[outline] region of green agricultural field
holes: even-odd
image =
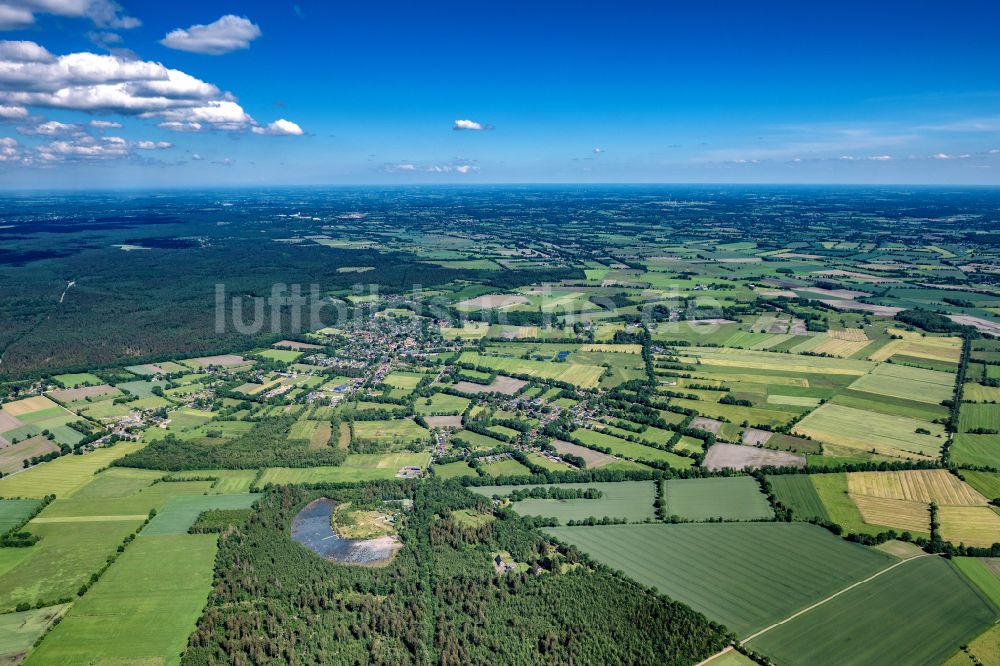
[[[760,351],[747,351],[729,348],[692,347],[684,349],[684,355],[690,355],[698,358],[703,365],[712,366],[716,371],[720,368],[735,368],[738,372],[745,369],[758,370],[770,370],[782,372],[801,372],[809,374],[836,374],[860,376],[866,373],[875,365],[871,362],[858,360],[782,354]]]
[[[505,458],[500,460],[484,464],[480,467],[487,476],[492,476],[496,477],[503,476],[529,476],[532,472],[518,461],[511,458]]]
[[[765,519],[773,516],[773,512],[765,496],[761,493],[755,478],[744,477],[692,479],[670,479],[665,482],[665,513],[669,516],[675,515],[686,520],[700,521],[716,518],[731,520],[748,520]]]
[[[525,375],[538,378],[562,381],[583,388],[591,388],[596,387],[604,371],[604,367],[561,362],[526,360],[518,358],[489,356],[473,352],[463,352],[457,360],[461,363],[467,363],[477,366],[485,367],[503,373],[509,373]]]
[[[121,442],[112,447],[98,449],[84,455],[70,455],[61,457],[53,461],[39,465],[17,474],[0,479],[0,497],[23,497],[40,498],[53,493],[59,497],[67,497],[91,480],[96,471],[107,466],[113,461],[127,454],[141,449],[144,444],[139,442]]]
[[[951,461],[959,465],[980,466],[1000,468],[1000,435],[984,434],[956,433],[954,437],[953,444],[949,452]]]
[[[52,380],[67,388],[74,388],[80,386],[96,386],[104,383],[102,379],[90,373],[72,373],[52,376]]]
[[[136,663],[177,664],[211,590],[217,535],[158,536],[139,539],[132,543],[85,596],[81,598],[29,656],[24,664],[83,663]]]
[[[459,478],[465,476],[473,477],[477,475],[476,471],[467,463],[463,461],[459,461],[442,465],[434,464],[433,469],[435,477],[442,479],[446,479]]]
[[[341,466],[326,466],[307,468],[267,468],[257,483],[262,487],[270,483],[275,485],[332,482],[352,482],[395,478],[400,469],[405,466],[413,466],[427,469],[430,459],[430,453],[416,453],[402,452],[382,454],[350,454]]]
[[[702,416],[726,420],[738,424],[746,421],[753,425],[765,425],[775,427],[783,425],[789,422],[797,416],[800,412],[785,411],[774,409],[723,404],[704,400],[675,399],[671,399],[672,405],[696,410]]]
[[[769,523],[640,525],[545,528],[545,532],[584,551],[597,560],[703,613],[710,619],[722,623],[742,636],[746,636],[786,617],[890,565],[895,560],[891,556],[841,540],[822,528],[802,523]]]
[[[706,662],[704,666],[754,666],[756,662],[734,649],[731,648]]]
[[[139,381],[124,382],[115,385],[119,390],[126,391],[140,398],[148,398],[153,396],[152,389],[158,386],[162,388],[168,384],[165,380],[160,380],[156,381],[152,380],[147,381],[137,380]]]
[[[414,389],[420,381],[428,377],[427,375],[409,372],[397,371],[386,375],[382,381],[392,387],[404,389]]]
[[[452,445],[461,442],[461,446],[466,446],[471,449],[476,450],[490,450],[502,444],[501,441],[479,433],[464,430],[460,430],[452,434]]]
[[[283,363],[293,363],[304,354],[304,352],[284,349],[267,349],[265,350],[257,351],[256,354],[265,358],[282,362]]]
[[[5,532],[23,522],[36,508],[40,504],[40,500],[28,499],[22,500],[0,500],[0,533]]]
[[[420,415],[445,414],[459,414],[463,413],[471,401],[466,398],[445,393],[435,393],[429,398],[417,398],[415,405],[415,412]]]
[[[597,499],[525,499],[513,504],[512,508],[520,514],[556,518],[562,523],[572,520],[583,520],[591,517],[624,519],[635,523],[655,518],[654,510],[655,488],[652,481],[609,482],[545,484],[539,485],[469,487],[471,491],[490,497],[497,495],[505,496],[519,488],[550,487],[587,490],[591,487],[602,492],[603,496]]]
[[[866,392],[921,402],[937,404],[952,397],[956,376],[950,373],[886,363],[877,366],[870,373],[859,378],[848,387],[853,390]]]
[[[962,396],[963,400],[973,402],[993,402],[1000,401],[1000,388],[987,386],[973,382],[966,382],[963,386],[963,392]]]
[[[768,655],[776,664],[929,664],[938,664],[953,654],[958,647],[978,634],[997,619],[998,611],[946,559],[930,556],[910,559],[891,570],[749,641],[748,648]]]
[[[29,523],[29,531],[40,537],[40,542],[29,548],[12,548],[0,549],[0,612],[13,610],[18,603],[25,602],[34,605],[40,602],[50,605],[62,599],[75,597],[79,586],[88,580],[105,562],[107,556],[112,554],[125,537],[141,525],[145,517],[115,520],[44,523]]]
[[[793,433],[862,452],[874,450],[879,455],[917,459],[929,459],[936,458],[944,441],[942,425],[906,417],[885,415],[828,403],[818,408],[793,427]],[[918,428],[928,431],[932,434],[917,433]]]
[[[535,465],[550,470],[560,471],[575,470],[576,468],[564,462],[552,460],[538,453],[532,452],[528,452],[526,455],[529,461]]]
[[[682,456],[666,451],[624,440],[609,434],[595,430],[583,429],[578,429],[571,432],[572,436],[585,444],[610,449],[613,454],[636,460],[663,461],[670,465],[681,469],[691,467],[694,463],[693,459]]]
[[[788,474],[784,475],[767,476],[767,479],[771,485],[774,493],[780,502],[792,510],[796,518],[802,520],[817,519],[823,521],[829,521],[830,517],[813,484],[810,476],[802,474]]]
[[[398,419],[394,420],[368,421],[354,421],[354,437],[359,440],[374,441],[403,444],[426,439],[430,433],[411,419]]]
[[[201,512],[216,509],[243,509],[251,507],[260,495],[254,494],[237,494],[233,495],[213,495],[179,496],[170,497],[140,534],[143,538],[156,536],[185,534]]]
[[[17,664],[20,660],[20,655],[26,653],[51,624],[57,618],[63,614],[69,606],[64,604],[0,615],[0,664]]]
[[[211,481],[186,481],[184,482],[154,484],[127,495],[106,497],[57,499],[46,507],[33,521],[37,523],[46,522],[58,522],[71,519],[82,520],[92,520],[96,517],[103,517],[120,519],[124,517],[135,517],[144,518],[151,510],[160,508],[172,497],[182,495],[202,495],[210,490]]]
[[[995,571],[984,564],[982,559],[967,557],[956,557],[951,559],[956,566],[982,593],[986,595],[995,606],[1000,610],[1000,578]]]
[[[73,494],[73,501],[126,497],[138,493],[151,486],[156,480],[165,476],[163,471],[111,467],[93,476],[89,482]]]
[[[1000,498],[1000,473],[996,472],[988,472],[968,470],[962,470],[961,474],[965,481],[973,488],[988,499]]]
[[[939,405],[893,397],[886,395],[856,391],[845,389],[833,395],[830,401],[837,405],[883,414],[907,417],[923,420],[930,420],[947,417],[949,411],[943,405]]]
[[[960,412],[959,425],[960,431],[965,432],[977,428],[986,429],[994,431],[1000,431],[1000,409],[997,405],[989,404],[972,404],[966,403],[961,406]]]
[[[222,495],[248,493],[256,477],[257,472],[253,470],[191,470],[171,474],[168,478],[176,480],[203,478],[214,478],[209,493]]]

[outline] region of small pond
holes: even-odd
[[[362,565],[378,565],[388,563],[402,546],[396,537],[386,536],[365,540],[352,540],[339,537],[331,528],[331,515],[337,503],[333,500],[326,498],[320,498],[307,505],[292,519],[292,539],[315,552],[326,559],[340,563]]]

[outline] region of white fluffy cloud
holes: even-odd
[[[67,139],[57,140],[47,144],[36,146],[37,158],[42,164],[68,161],[83,160],[108,160],[128,157],[131,153],[129,143],[121,137],[104,137],[98,138],[88,135],[84,135]]]
[[[94,128],[103,129],[111,129],[122,128],[122,124],[118,122],[111,121],[97,120],[91,120],[89,124]]]
[[[135,148],[142,150],[150,150],[167,149],[171,148],[173,144],[165,141],[139,141],[134,144]]]
[[[494,126],[467,119],[459,119],[454,121],[453,126],[453,130],[462,130],[481,131],[494,129]]]
[[[20,120],[27,117],[27,109],[20,106],[10,106],[0,105],[0,120]]]
[[[233,15],[226,15],[207,25],[194,25],[186,29],[176,29],[170,32],[161,40],[162,44],[170,48],[191,52],[212,55],[222,55],[236,50],[249,48],[250,42],[262,35],[259,27],[246,18]]]
[[[253,127],[254,121],[243,109],[240,105],[232,101],[210,101],[202,105],[149,112],[141,115],[145,118],[162,118],[159,127],[175,131],[198,132],[212,129],[228,131],[238,131]]]
[[[155,62],[128,59],[117,55],[82,52],[56,56],[38,44],[28,41],[0,41],[0,104],[3,108],[35,106],[99,113],[120,113],[158,121],[161,127],[176,131],[253,131],[267,135],[300,135],[304,133],[298,125],[283,119],[261,127],[239,104],[231,94],[186,73]]]
[[[19,161],[21,157],[18,147],[18,143],[16,139],[9,137],[0,137],[0,162]]]
[[[253,133],[259,134],[279,136],[299,136],[304,133],[300,126],[293,122],[283,119],[279,119],[263,127],[255,127],[252,129]]]
[[[472,163],[460,161],[444,164],[418,164],[407,162],[387,164],[382,167],[384,171],[395,173],[401,172],[426,173],[451,173],[466,174],[478,172],[480,168]]]
[[[62,135],[79,134],[85,132],[82,126],[75,124],[69,124],[56,121],[48,121],[31,126],[18,127],[17,131],[22,134],[27,135],[54,136]]]
[[[20,29],[32,26],[36,20],[35,14],[43,13],[72,18],[89,18],[97,27],[127,29],[138,27],[141,23],[138,19],[123,14],[122,7],[112,0],[0,0],[0,30],[9,30]]]

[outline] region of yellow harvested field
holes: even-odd
[[[889,472],[855,472],[847,474],[849,494],[877,498],[905,500],[927,503],[934,501],[941,505],[974,506],[986,506],[989,500],[945,469],[913,470]]]
[[[929,533],[930,527],[930,517],[928,504],[906,500],[881,498],[850,494],[851,498],[859,510],[865,522],[869,524],[883,526],[901,530],[905,530]]]
[[[988,547],[995,543],[1000,542],[1000,516],[988,507],[961,507],[943,506],[938,508],[938,520],[941,525],[941,534],[942,538],[955,544],[963,543],[970,546]]]
[[[961,339],[954,337],[927,337],[911,332],[894,329],[887,329],[891,334],[902,335],[903,339],[894,339],[871,354],[868,358],[872,361],[883,361],[897,354],[940,361],[959,362],[961,353]]]
[[[891,340],[868,356],[868,360],[880,362],[890,358],[893,354],[897,353],[904,343],[904,340]]]
[[[44,396],[37,396],[7,403],[2,405],[2,410],[15,417],[51,408],[58,407],[56,403]]]
[[[810,351],[814,353],[824,353],[840,357],[848,357],[854,354],[870,344],[870,340],[848,340],[832,337],[813,347]]]
[[[830,330],[826,333],[830,338],[847,341],[860,342],[869,340],[864,330],[859,328],[849,328],[851,329],[834,330]]]

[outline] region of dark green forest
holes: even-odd
[[[697,662],[719,651],[731,638],[724,629],[694,612],[607,570],[583,561],[575,550],[554,547],[517,515],[503,514],[479,527],[464,526],[450,518],[451,511],[464,508],[490,512],[490,502],[453,483],[375,482],[357,487],[278,487],[265,494],[245,524],[221,534],[213,592],[183,657],[184,665],[232,664],[494,664],[684,664]],[[404,547],[387,567],[377,568],[342,565],[324,560],[290,539],[289,524],[298,511],[314,498],[323,497],[375,506],[382,500],[413,498],[414,506],[400,522],[399,531]],[[496,574],[492,554],[505,550],[528,571]]]
[[[115,461],[115,466],[176,471],[210,468],[225,469],[256,469],[275,466],[300,467],[342,464],[347,453],[340,448],[308,449],[308,441],[287,438],[288,432],[297,419],[293,415],[263,418],[254,423],[250,430],[222,444],[210,444],[179,438],[171,434]]]

